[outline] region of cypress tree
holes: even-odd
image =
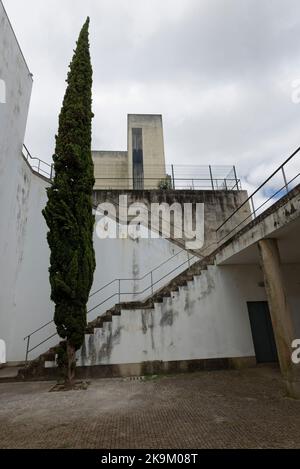
[[[81,30],[69,69],[67,80],[67,87],[59,119],[59,126],[56,142],[55,154],[53,157],[55,174],[52,186],[47,190],[48,200],[46,207],[43,212],[49,230],[47,238],[51,253],[50,258],[50,269],[51,299],[55,304],[55,310],[54,319],[59,336],[64,339],[67,366],[66,383],[72,386],[75,375],[76,360],[75,353],[83,345],[86,325],[87,304],[95,270],[95,258],[93,246],[93,237],[94,217],[92,211],[92,192],[94,184],[94,171],[91,153],[91,124],[93,116],[92,109],[92,70],[89,47],[89,17]]]

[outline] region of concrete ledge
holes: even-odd
[[[249,357],[242,357],[230,358],[229,360],[231,369],[238,369],[251,368],[256,366],[257,364],[256,358],[255,356],[251,356]]]
[[[251,221],[225,241],[211,254],[215,255],[217,265],[221,265],[237,254],[254,245],[262,239],[269,238],[276,238],[276,233],[281,229],[285,227],[290,223],[298,218],[300,214],[300,184],[293,188],[290,192],[275,203],[256,218]]]
[[[238,369],[252,367],[256,365],[256,359],[252,356],[247,357],[239,357],[223,358],[203,359],[172,361],[165,362],[161,361],[157,361],[128,364],[100,365],[76,368],[76,377],[80,379],[90,379],[119,378],[166,374],[188,373],[200,371],[209,371],[229,369]],[[52,380],[59,377],[59,372],[58,368],[44,368],[40,374],[36,374],[32,377],[28,376],[24,378],[24,381],[31,381]],[[19,381],[23,380],[19,377]]]
[[[291,381],[285,380],[286,390],[287,388],[287,393],[288,397],[295,399],[300,400],[300,380],[295,380]]]
[[[16,361],[12,362],[13,361],[9,362],[5,363],[7,364],[1,365],[0,366],[1,369],[1,366],[5,368],[10,368],[14,367],[13,368],[17,367],[21,368],[21,367],[25,366],[25,361]]]

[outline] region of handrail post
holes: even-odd
[[[152,270],[150,274],[151,278],[151,290],[153,296],[154,293],[153,278],[153,272]]]
[[[252,196],[250,197],[252,209],[253,210],[254,218],[256,218],[256,212],[254,204],[253,197]]]
[[[29,350],[30,340],[31,336],[29,335],[27,338],[26,354],[25,361],[25,365],[27,365],[28,359]]]
[[[289,189],[287,180],[286,175],[284,170],[284,166],[282,166],[282,173],[285,185],[286,191],[288,193],[289,193]]]
[[[213,192],[215,190],[214,185],[212,170],[212,168],[209,164],[209,168],[211,183]]]
[[[174,170],[174,166],[172,163],[171,167],[172,173],[173,190],[175,190],[175,177]]]
[[[234,175],[236,183],[237,190],[239,190],[238,181],[237,175],[236,168],[237,167],[233,166]]]
[[[119,305],[121,302],[121,279],[118,279],[119,290],[118,293]]]

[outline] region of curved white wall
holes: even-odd
[[[23,192],[23,161],[21,155],[32,85],[32,78],[25,62],[1,1],[0,4],[0,79],[5,81],[6,93],[6,103],[0,102],[0,211],[1,215],[0,236],[0,339],[6,339],[8,350],[14,334],[12,326],[16,320],[15,313],[15,287],[20,264],[22,259],[23,241],[22,233],[26,222],[26,211],[22,205],[23,199],[29,195]]]

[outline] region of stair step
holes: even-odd
[[[58,367],[56,361],[54,360],[55,361],[48,360],[50,361],[45,361],[44,366],[44,368],[48,369],[52,368],[56,368]]]

